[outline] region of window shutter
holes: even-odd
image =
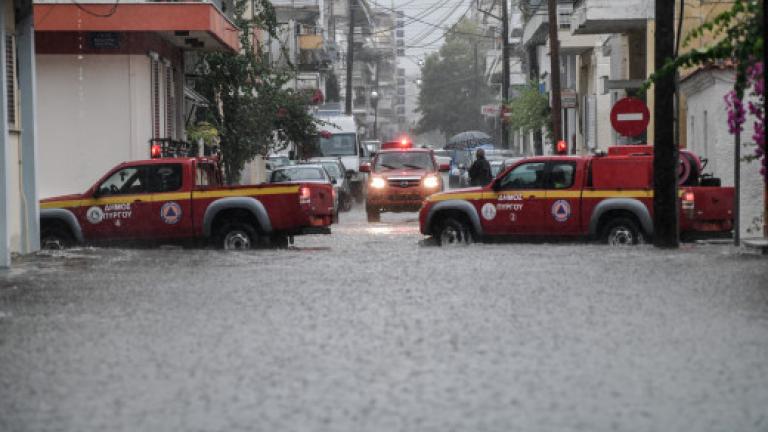
[[[172,139],[174,138],[175,126],[174,116],[175,112],[174,107],[175,101],[173,73],[173,69],[170,65],[165,68],[165,83],[166,81],[165,89],[166,97],[165,103],[166,123],[165,121],[166,129],[166,138]]]
[[[157,139],[160,138],[160,101],[159,62],[153,59],[151,62],[151,69],[152,103],[152,127],[153,139]]]
[[[6,35],[5,46],[6,65],[7,93],[7,101],[8,125],[15,126],[17,122],[16,99],[16,72],[15,39],[13,35]]]

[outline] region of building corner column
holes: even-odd
[[[7,110],[7,78],[5,73],[7,65],[4,50],[0,55],[0,100],[0,269],[9,268],[11,263],[10,250],[10,238],[9,215],[10,204],[9,189],[10,155],[8,150],[9,144],[9,138]],[[0,3],[0,39],[4,47],[6,36],[6,26],[5,28],[7,8],[5,3]]]
[[[34,16],[30,13],[17,24],[17,48],[18,54],[20,109],[22,126],[21,143],[21,180],[22,196],[21,217],[22,232],[21,253],[31,253],[40,250],[39,197],[37,183],[37,132],[36,95],[37,97],[34,33]]]

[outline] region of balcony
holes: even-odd
[[[34,4],[35,30],[38,37],[57,40],[62,33],[77,34],[84,32],[92,32],[96,34],[110,34],[111,39],[107,43],[109,49],[126,49],[123,45],[149,34],[158,35],[178,48],[205,51],[226,51],[235,52],[240,49],[238,36],[240,31],[221,11],[214,3],[202,2],[137,2],[135,3],[122,3],[112,12],[112,4],[98,3],[38,3]],[[85,14],[78,8],[83,5],[94,14]],[[93,48],[98,51],[100,45]]]
[[[532,15],[525,21],[522,32],[521,41],[524,46],[537,45],[545,44],[548,37],[549,25],[549,20],[547,4],[541,0],[529,0],[528,9]],[[566,28],[570,28],[571,16],[573,9],[572,1],[565,1],[561,0],[558,4],[558,24],[561,29]]]
[[[319,0],[275,0],[271,2],[273,4],[279,22],[283,22],[292,19],[296,19],[300,21],[311,20],[318,16],[320,13],[320,4]]]
[[[572,34],[589,34],[622,33],[644,28],[648,19],[654,17],[654,3],[650,0],[577,0],[574,6],[570,29]]]

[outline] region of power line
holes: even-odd
[[[120,0],[115,0],[115,3],[111,5],[109,12],[105,13],[99,13],[91,11],[81,4],[75,0],[72,0],[73,4],[79,9],[84,12],[92,16],[100,18],[106,18],[110,17],[116,13],[117,11]]]
[[[406,43],[410,43],[416,40],[422,40],[428,36],[436,30],[433,26],[432,28],[425,28],[420,32],[412,36]],[[442,25],[449,17],[455,13],[455,10],[458,4],[453,8],[447,11],[448,12],[438,19],[437,25]],[[463,0],[459,3],[463,3]]]

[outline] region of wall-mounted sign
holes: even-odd
[[[561,90],[561,108],[565,109],[570,108],[577,108],[577,93],[575,89],[566,88]]]
[[[120,33],[114,32],[89,32],[88,35],[88,41],[90,48],[95,49],[119,49],[121,40],[120,39]]]

